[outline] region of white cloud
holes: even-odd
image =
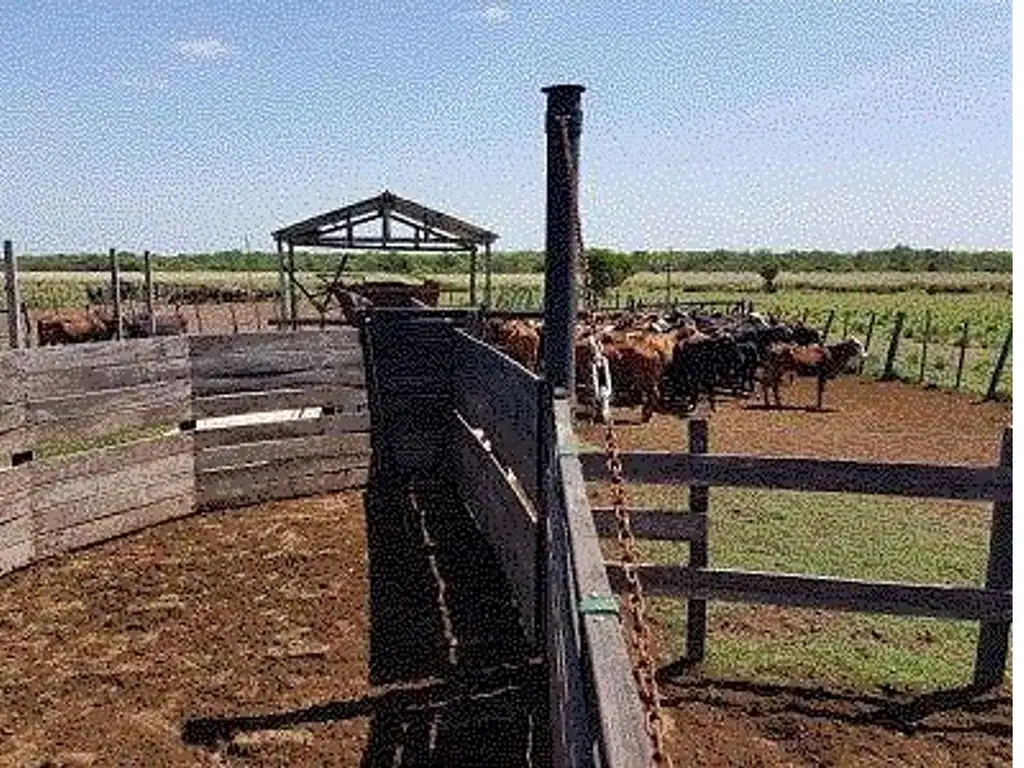
[[[481,18],[486,22],[490,24],[499,24],[508,20],[510,14],[507,5],[498,2],[489,4],[481,13]]]
[[[195,61],[220,59],[231,53],[231,48],[227,43],[217,38],[210,37],[206,38],[194,38],[180,41],[175,44],[177,50],[184,58]]]

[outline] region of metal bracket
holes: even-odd
[[[588,597],[582,599],[579,603],[577,610],[580,615],[614,615],[618,617],[620,614],[619,603],[617,597],[613,595],[606,595],[604,596],[593,594]]]

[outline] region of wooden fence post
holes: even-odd
[[[992,374],[984,400],[988,401],[995,398],[997,386],[1003,370],[1011,348],[1012,332],[1012,326],[1007,334]]]
[[[876,320],[876,314],[873,310],[870,315],[869,323],[864,348],[864,357],[862,357],[858,365],[858,375],[862,374],[867,355],[870,349],[871,342]]]
[[[23,338],[24,344],[26,348],[30,348],[34,345],[33,336],[33,330],[28,309],[26,302],[22,301],[20,305],[20,310],[23,323],[24,333]]]
[[[963,327],[960,343],[960,347],[956,374],[955,389],[959,390],[961,384],[963,367],[964,365],[966,348],[968,343],[969,321],[964,320]]]
[[[919,384],[923,383],[926,367],[928,344],[931,328],[931,315],[930,310],[926,310],[925,326],[922,341],[922,348],[921,359],[918,382]]]
[[[842,316],[842,340],[848,338],[849,331],[850,311],[845,309]]]
[[[120,272],[116,249],[112,247],[109,252],[113,308],[114,313],[115,331],[115,339],[122,340],[124,335],[123,320],[120,291]]]
[[[691,484],[689,488],[689,511],[691,516],[700,517],[702,533],[691,539],[689,568],[706,568],[708,564],[707,517],[709,502],[709,489],[707,485]],[[707,612],[707,604],[705,600],[689,599],[687,607],[687,622],[686,659],[691,662],[699,662],[705,658]],[[692,420],[688,422],[689,444],[689,453],[694,454],[707,454],[709,445],[707,420]]]
[[[666,261],[666,304],[667,306],[671,305],[672,295],[672,269],[671,262]]]
[[[13,244],[11,240],[5,240],[3,244],[5,269],[6,294],[9,346],[13,348],[21,348],[25,346],[25,339],[20,316],[21,296],[16,257],[13,250]]]
[[[832,325],[834,320],[835,314],[835,310],[830,308],[828,317],[825,325],[822,332],[822,344],[826,343]]]
[[[1012,502],[998,502],[993,505],[992,525],[990,531],[989,554],[985,587],[994,590],[1010,590],[1012,586]],[[988,688],[1000,685],[1004,679],[1009,643],[1010,622],[981,622],[974,669],[974,684],[979,687]],[[1012,468],[1012,427],[1004,430],[1000,454],[1000,467]]]
[[[152,274],[151,252],[147,250],[144,253],[145,286],[146,298],[146,307],[148,319],[148,336],[153,338],[156,334],[156,323],[154,307],[154,286]]]
[[[801,324],[806,325],[808,317],[808,309],[804,308],[801,318]]]
[[[898,312],[896,317],[884,368],[882,379],[887,380],[894,378],[893,368],[900,338],[906,317],[905,312]]]

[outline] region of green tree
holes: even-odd
[[[612,289],[620,285],[636,271],[636,262],[626,254],[605,249],[586,249],[585,256],[590,277],[591,289],[596,298],[602,298]]]
[[[763,287],[763,291],[767,293],[774,293],[777,289],[775,282],[780,272],[780,268],[777,262],[772,261],[762,264],[759,270],[759,274],[764,282]]]

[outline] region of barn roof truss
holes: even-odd
[[[385,191],[380,195],[310,218],[275,231],[271,234],[280,243],[286,243],[292,246],[310,246],[359,249],[442,252],[449,251],[475,251],[481,245],[490,245],[498,238],[496,234],[452,216]]]

